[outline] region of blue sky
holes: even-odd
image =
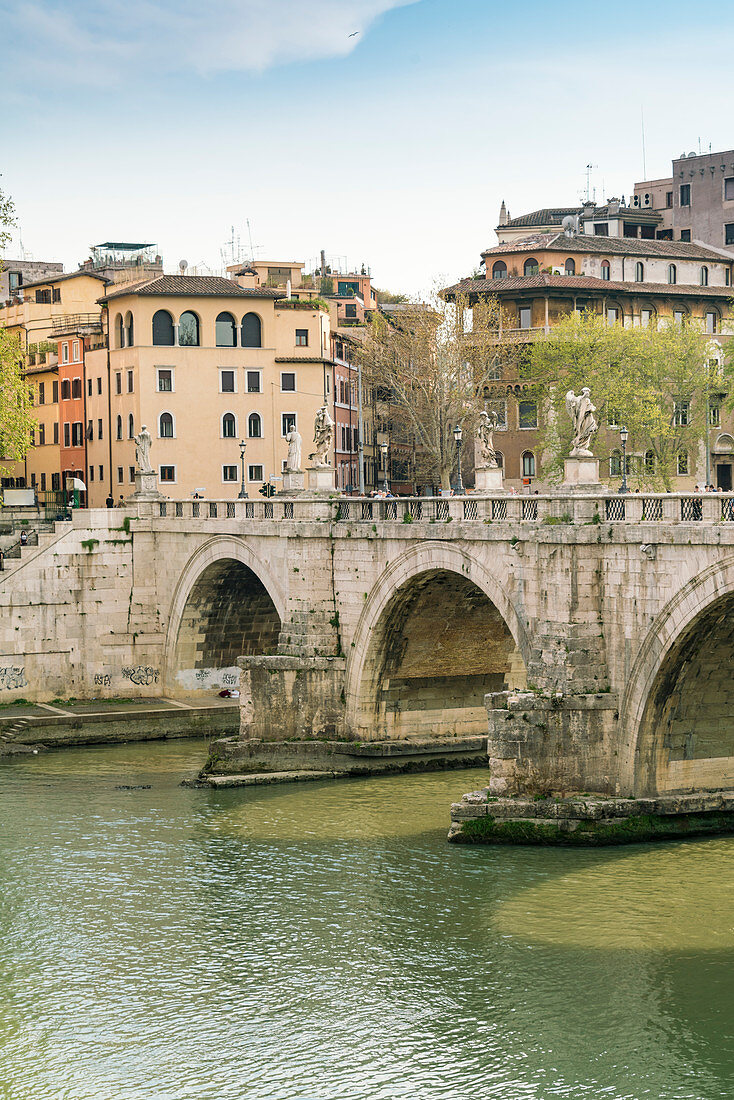
[[[642,174],[641,109],[645,115],[647,176],[667,175],[672,156],[698,148],[734,147],[731,70],[734,11],[717,0],[690,4],[622,1],[604,8],[576,2],[497,4],[489,0],[221,0],[213,8],[191,0],[0,0],[0,35],[4,41],[4,109],[0,123],[0,184],[17,202],[24,248],[36,258],[61,259],[71,268],[86,257],[88,245],[107,239],[156,241],[170,269],[182,258],[217,269],[233,224],[245,244],[248,218],[260,257],[309,260],[323,247],[331,255],[370,265],[377,285],[414,292],[469,272],[490,243],[503,197],[514,215],[546,204],[573,205],[584,192],[588,162],[598,199],[628,193]]]

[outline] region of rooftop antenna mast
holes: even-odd
[[[590,202],[591,184],[591,173],[593,169],[599,166],[588,163],[586,167],[586,202]]]
[[[646,155],[645,132],[644,111],[644,107],[641,106],[641,125],[642,147],[643,175],[643,179],[647,180],[646,165]]]

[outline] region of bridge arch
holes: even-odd
[[[169,691],[187,693],[233,685],[232,678],[237,656],[275,652],[285,611],[285,598],[282,588],[270,570],[242,540],[229,536],[211,538],[195,552],[186,564],[175,588],[168,620],[165,655],[165,683]]]
[[[621,789],[640,796],[673,791],[734,787],[734,691],[731,687],[734,664],[734,556],[710,566],[688,582],[665,607],[651,625],[632,668],[623,697],[620,718],[620,735],[625,754],[621,764]]]
[[[483,700],[485,692],[525,686],[529,645],[525,627],[507,592],[507,584],[461,548],[448,543],[430,542],[408,550],[386,568],[368,596],[356,627],[346,669],[346,727],[359,739],[477,733],[487,734],[487,718]]]

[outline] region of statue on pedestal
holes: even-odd
[[[146,426],[143,425],[139,434],[134,437],[136,448],[136,463],[138,472],[145,474],[150,474],[154,473],[150,461],[150,447],[152,442],[152,438]]]
[[[334,422],[330,416],[326,403],[319,410],[315,419],[314,430],[314,441],[316,449],[309,457],[313,467],[326,467],[331,465],[330,454],[333,444],[333,438]]]
[[[583,387],[580,395],[575,395],[573,391],[569,391],[566,395],[566,407],[574,426],[574,435],[570,458],[593,458],[590,446],[592,437],[598,430],[598,424],[594,416],[596,410],[591,401],[589,387]]]
[[[301,472],[302,437],[295,427],[290,430],[286,436],[286,440],[288,444],[287,471],[291,472]]]
[[[478,446],[477,463],[477,469],[494,469],[498,467],[497,456],[493,444],[493,433],[498,425],[498,417],[496,412],[488,413],[484,410],[480,415],[479,423],[476,434],[476,438]]]

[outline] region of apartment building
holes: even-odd
[[[448,298],[460,290],[474,300],[491,296],[501,302],[507,325],[517,338],[530,341],[550,332],[559,319],[571,312],[589,310],[602,315],[608,323],[645,327],[691,319],[702,324],[702,357],[723,359],[734,328],[731,312],[733,260],[721,252],[688,242],[594,235],[570,231],[558,233],[542,233],[492,247],[481,253],[487,277],[466,279],[445,291]],[[500,432],[495,438],[505,472],[505,483],[512,487],[543,486],[542,457],[538,448],[538,410],[521,378],[498,378],[489,401],[500,417]],[[724,411],[722,393],[711,428],[710,465],[716,484],[731,487],[734,421]],[[700,456],[691,456],[688,468],[681,464],[679,484],[684,489],[703,479],[704,463]],[[613,456],[604,476],[611,479],[618,475],[618,456]]]
[[[672,161],[671,176],[638,182],[634,186],[633,204],[637,210],[655,212],[661,217],[661,223],[657,233],[658,238],[687,242],[700,242],[716,249],[734,250],[734,150],[712,153],[684,153]]]

